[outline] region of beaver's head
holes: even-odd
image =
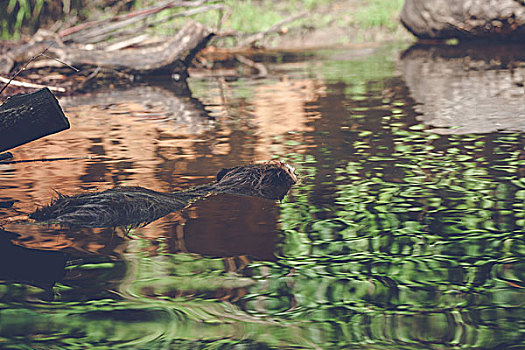
[[[283,199],[290,189],[297,181],[297,177],[295,173],[295,169],[286,163],[279,161],[270,161],[265,163],[248,165],[222,169],[217,175],[217,180],[216,187],[219,192],[224,192],[245,195],[256,196],[274,200],[279,200]]]

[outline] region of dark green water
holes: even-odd
[[[63,101],[72,118],[72,128],[94,119],[98,129],[85,147],[102,159],[77,160],[69,173],[58,162],[45,168],[48,185],[41,190],[33,165],[0,166],[1,200],[15,200],[14,208],[0,209],[2,218],[32,208],[34,202],[52,196],[52,188],[71,192],[127,184],[167,190],[206,182],[219,168],[277,157],[293,164],[301,180],[281,203],[246,197],[211,197],[180,213],[174,213],[145,228],[130,231],[130,240],[117,230],[80,230],[19,224],[5,225],[3,234],[2,279],[0,286],[0,347],[15,349],[394,349],[522,349],[525,342],[525,193],[524,106],[517,103],[517,113],[501,115],[511,122],[488,132],[469,132],[469,115],[463,111],[445,124],[432,124],[432,109],[423,114],[418,96],[434,94],[439,103],[441,90],[428,85],[415,92],[413,81],[431,81],[432,76],[411,77],[406,56],[401,60],[399,47],[315,52],[299,57],[283,57],[280,62],[268,63],[270,76],[261,78],[216,75],[189,79],[193,99],[182,98],[183,104],[205,108],[192,130],[183,117],[166,114],[161,121],[140,117],[137,126],[77,112],[72,101]],[[54,136],[57,144],[78,145],[85,141],[77,135]],[[504,63],[485,72],[506,77],[511,69]],[[43,154],[36,146],[22,149],[25,156]],[[119,118],[137,118],[134,106],[122,105],[131,110]],[[424,65],[439,65],[448,57],[424,60]],[[133,152],[140,134],[146,146]],[[77,104],[86,109],[92,96]],[[108,104],[100,110],[110,113],[115,104]],[[471,110],[474,119],[484,110]],[[473,96],[463,96],[468,105]],[[513,64],[524,65],[518,58]]]

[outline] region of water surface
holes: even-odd
[[[524,146],[525,114],[523,81],[525,62],[515,47],[492,50],[469,48],[413,48],[406,52],[404,44],[261,57],[270,70],[267,78],[256,77],[247,69],[194,72],[187,85],[163,81],[121,89],[109,89],[60,98],[72,129],[14,149],[16,159],[80,157],[64,162],[0,164],[0,200],[14,206],[0,209],[1,218],[26,213],[51,200],[55,190],[68,194],[110,188],[117,185],[138,185],[161,191],[171,191],[211,181],[220,168],[277,158],[294,164],[301,180],[282,202],[228,195],[211,197],[138,229],[79,229],[19,223],[4,225],[1,235],[0,340],[6,348],[59,349],[96,348],[169,349],[426,349],[520,349],[525,340],[524,294],[525,158]],[[479,93],[472,94],[472,86],[479,86]]]

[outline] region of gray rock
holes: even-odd
[[[436,39],[459,38],[468,39],[479,38],[497,40],[525,41],[525,1],[521,0],[406,0],[400,15],[402,24],[417,37],[424,39]]]

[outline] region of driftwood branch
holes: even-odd
[[[16,48],[8,52],[0,58],[0,74],[8,74],[17,63],[23,62],[33,57],[32,61],[41,57],[40,53],[45,50],[58,59],[73,65],[88,65],[120,70],[141,75],[150,73],[154,71],[177,71],[181,73],[187,69],[186,65],[194,54],[206,44],[211,37],[212,32],[200,24],[190,21],[176,34],[170,39],[155,47],[124,50],[120,49],[142,42],[145,37],[133,35],[137,33],[136,23],[143,23],[141,27],[153,26],[176,17],[186,17],[199,13],[212,10],[223,10],[225,5],[219,4],[203,5],[212,0],[201,0],[191,1],[171,0],[162,2],[141,10],[105,19],[85,23],[64,30],[53,36],[44,39],[35,37],[34,41]],[[100,42],[116,36],[121,36],[125,32],[135,37],[108,46],[110,50],[89,50],[62,44],[64,42],[73,42],[82,44]],[[178,12],[166,18],[147,23],[145,22],[148,18],[165,10],[179,7],[192,8],[185,11]],[[50,63],[39,60],[39,67]]]
[[[17,77],[20,73],[26,69],[29,64],[45,54],[49,49],[51,45],[50,45],[37,55],[35,55],[28,60],[16,73],[12,75],[10,79],[7,80],[7,82],[4,82],[5,84],[0,91],[0,94],[8,87],[15,77]]]
[[[149,38],[149,35],[145,34],[141,34],[141,35],[131,37],[131,38],[121,41],[119,41],[108,46],[103,50],[107,51],[115,51],[119,50],[135,45],[142,43]]]
[[[99,36],[93,38],[90,42],[95,42],[104,45],[102,42],[112,37],[117,37],[122,38],[130,35],[134,35],[135,33],[145,31],[149,27],[154,27],[161,24],[168,22],[176,18],[185,17],[189,17],[194,15],[200,13],[206,12],[212,10],[219,10],[224,8],[224,5],[220,4],[214,4],[212,5],[199,7],[176,13],[167,17],[152,21],[148,22],[144,21],[144,24],[140,27],[129,28],[128,26],[121,28],[112,32],[103,33]],[[107,48],[104,49],[108,52]],[[113,45],[120,44],[118,43]]]
[[[55,44],[55,42],[51,40],[46,40],[48,41],[32,42],[14,48],[6,53],[0,57],[0,74],[6,74],[10,73],[17,63],[26,62],[22,70],[37,59],[42,57],[42,53],[44,53],[48,50],[50,46]],[[13,75],[16,76],[20,71]]]
[[[18,60],[18,62],[26,61],[24,65],[15,73],[11,77],[5,84],[0,91],[0,95],[4,91],[14,78],[15,78],[31,64],[36,61],[41,57],[45,57],[64,65],[77,72],[80,70],[56,58],[50,56],[46,54],[56,42],[51,41],[46,41],[44,42],[30,43],[8,52],[7,54],[0,58],[0,73],[8,73]]]
[[[60,92],[65,92],[66,90],[60,87],[51,87],[39,84],[18,81],[14,80],[20,73],[27,69],[28,65],[36,60],[40,57],[45,57],[49,58],[78,72],[80,70],[58,59],[49,56],[45,53],[50,49],[51,45],[44,49],[41,53],[31,58],[14,74],[8,79],[0,76],[0,82],[4,82],[4,86],[0,90],[0,94],[10,85],[22,87],[35,88],[46,88],[46,87],[50,90]]]

